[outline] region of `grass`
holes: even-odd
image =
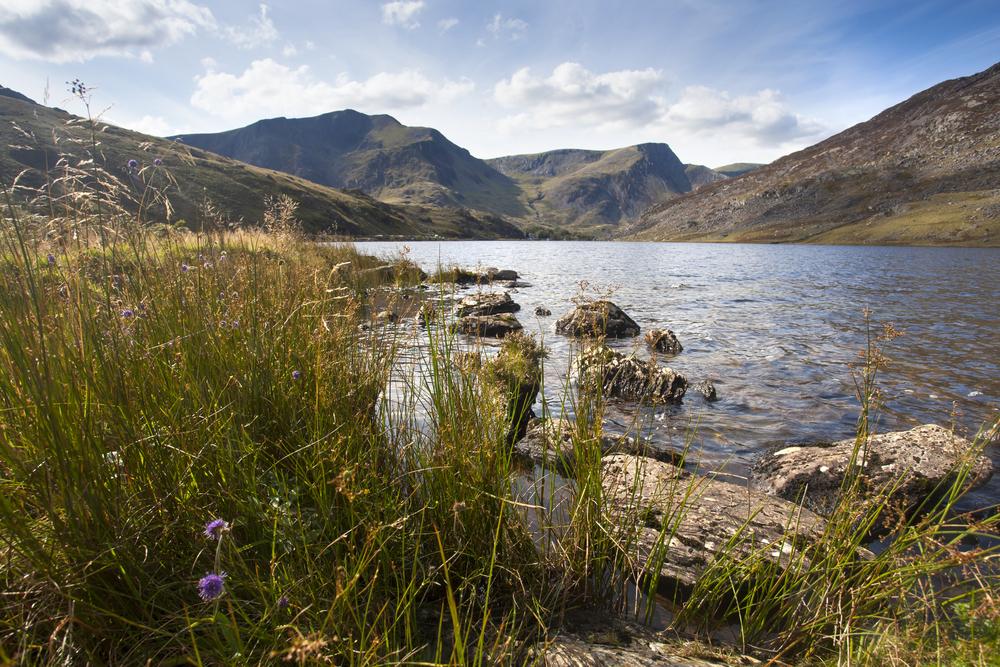
[[[0,250],[0,663],[247,664],[285,660],[301,664],[531,664],[574,607],[623,611],[627,587],[638,583],[652,601],[661,551],[642,564],[630,560],[633,521],[609,510],[602,483],[600,435],[604,402],[599,387],[578,392],[567,378],[561,398],[576,416],[565,517],[547,502],[553,486],[527,498],[516,491],[523,474],[510,448],[534,387],[541,384],[544,349],[530,336],[509,337],[497,354],[478,365],[461,362],[464,345],[438,316],[420,336],[426,350],[414,364],[406,328],[374,324],[372,315],[420,277],[402,257],[386,272],[384,260],[359,255],[350,245],[317,245],[303,238],[290,200],[272,200],[256,230],[213,225],[200,234],[140,222],[142,209],[119,201],[120,184],[83,164],[63,188],[44,188],[30,201],[5,188]],[[847,484],[823,540],[780,569],[754,555],[716,561],[679,612],[691,627],[737,623],[744,651],[775,660],[881,664],[883,658],[921,663],[944,655],[978,665],[998,654],[977,648],[996,644],[996,576],[987,568],[996,551],[962,549],[968,536],[994,533],[997,517],[963,522],[952,510],[963,488],[961,475],[919,518],[896,525],[892,546],[870,560],[857,557],[868,525],[889,506],[888,495],[859,496],[857,479]],[[874,346],[860,380],[859,453],[868,432],[880,358]],[[225,573],[221,595],[198,588],[201,578]],[[222,519],[227,527],[209,536],[205,524]],[[671,542],[667,525],[657,549]]]

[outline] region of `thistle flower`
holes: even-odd
[[[121,317],[125,319],[129,319],[133,317],[135,312],[131,309],[125,309],[121,311]]]
[[[157,157],[153,161],[154,166],[158,166],[156,167],[162,166],[163,162],[161,158]]]
[[[292,380],[296,380],[300,379],[301,375],[301,371],[295,369],[292,373]]]
[[[216,599],[221,596],[224,590],[224,584],[227,573],[223,572],[220,573],[208,573],[198,581],[198,595],[203,601],[208,602]]]
[[[235,329],[239,328],[239,321],[237,320],[233,320],[231,324],[231,328]]]
[[[134,159],[130,159],[127,164],[130,170],[135,170],[137,169],[139,165],[138,161]]]
[[[288,608],[289,604],[289,600],[286,595],[282,595],[277,602],[277,606],[279,610],[284,610]]]
[[[182,263],[181,266],[181,270],[182,272],[186,272],[188,271],[190,267],[185,263]]]
[[[229,531],[229,526],[228,522],[222,519],[215,519],[205,524],[204,535],[210,539],[217,539],[221,538],[222,533]]]
[[[47,262],[49,266],[54,266],[56,263],[56,259],[54,255],[50,253],[47,256]]]

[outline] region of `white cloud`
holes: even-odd
[[[58,63],[81,62],[100,56],[141,57],[152,49],[171,45],[201,30],[214,28],[215,20],[209,8],[184,0],[132,0],[128,2],[113,0],[5,0],[0,5],[0,52],[15,59],[39,59]]]
[[[506,131],[563,127],[642,131],[652,139],[711,133],[715,136],[760,146],[777,147],[797,140],[820,137],[826,127],[791,111],[777,91],[766,89],[748,95],[734,96],[724,91],[697,85],[684,88],[676,102],[667,103],[667,82],[662,73],[651,68],[594,73],[577,63],[568,62],[557,66],[548,77],[536,76],[526,67],[494,85],[494,98],[503,106],[516,111],[498,121],[500,129]]]
[[[609,125],[640,126],[653,123],[663,115],[664,104],[661,95],[664,84],[662,73],[651,68],[640,70],[624,70],[595,74],[577,63],[567,62],[556,67],[550,76],[544,78],[533,75],[527,67],[519,70],[508,79],[499,81],[494,88],[494,97],[502,106],[523,110],[519,114],[507,117],[502,123],[506,129],[521,126],[542,128],[571,125],[605,126]]]
[[[528,23],[521,19],[517,18],[505,18],[498,12],[487,25],[487,29],[496,39],[506,34],[512,40],[518,40],[523,36],[528,27]]]
[[[779,92],[771,89],[763,89],[752,95],[732,96],[727,92],[703,86],[689,86],[684,89],[679,100],[670,107],[665,118],[669,125],[688,131],[699,132],[717,131],[724,128],[730,132],[745,136],[765,145],[785,142],[822,134],[825,128],[819,123],[792,112],[785,104]]]
[[[145,115],[138,119],[115,122],[119,126],[149,135],[162,137],[176,133],[173,127],[169,124],[167,120],[160,116]]]
[[[415,29],[420,25],[416,18],[417,14],[421,12],[425,5],[424,0],[397,0],[383,4],[381,8],[383,22],[390,25],[398,25],[408,29]]]
[[[228,40],[241,49],[249,49],[272,43],[279,37],[279,33],[271,19],[268,15],[269,9],[268,5],[261,3],[259,7],[259,14],[250,17],[247,24],[241,27],[229,26],[223,30],[223,34]]]
[[[381,72],[363,80],[355,80],[342,73],[331,83],[314,77],[307,65],[292,69],[269,58],[255,61],[239,75],[209,70],[196,78],[196,89],[191,98],[192,105],[217,115],[233,118],[260,118],[267,115],[307,115],[323,113],[348,107],[377,113],[417,107],[451,101],[472,91],[475,85],[467,79],[456,81],[432,81],[418,70],[403,70],[399,72]]]
[[[293,57],[297,55],[298,51],[297,47],[293,44],[286,44],[282,50],[282,55],[285,57]]]
[[[453,17],[449,17],[438,21],[438,26],[441,32],[446,32],[450,30],[459,24],[459,19]]]

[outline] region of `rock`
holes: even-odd
[[[387,310],[382,311],[378,312],[375,318],[377,322],[384,323],[394,323],[398,322],[399,318],[398,314],[396,312]]]
[[[725,667],[727,663],[717,660],[680,655],[689,650],[678,644],[673,636],[662,634],[635,622],[608,617],[607,613],[597,609],[588,609],[576,613],[565,623],[567,627],[559,631],[553,639],[545,645],[537,646],[532,651],[536,660],[531,663],[547,667]]]
[[[666,542],[659,577],[659,590],[677,600],[688,596],[699,578],[720,553],[734,559],[755,553],[784,568],[792,561],[791,556],[804,545],[815,542],[822,536],[825,522],[821,517],[792,503],[739,485],[689,473],[671,464],[635,456],[619,454],[606,457],[602,463],[602,486],[615,522],[635,529],[629,552],[643,567],[654,554],[656,544]],[[660,531],[667,531],[668,536],[661,542]]]
[[[456,315],[460,317],[471,315],[488,315],[517,312],[520,308],[519,304],[515,303],[508,292],[481,292],[467,296],[460,300],[456,307]]]
[[[535,340],[534,336],[518,332],[512,332],[504,337],[497,355],[484,364],[483,371],[480,376],[484,384],[497,390],[505,406],[505,411],[509,426],[507,441],[512,444],[522,438],[529,422],[534,416],[532,409],[541,386],[542,380],[541,361],[547,354],[544,348]]]
[[[939,487],[947,486],[953,481],[956,467],[971,453],[972,443],[939,426],[930,424],[908,430],[877,435],[870,438],[866,457],[857,463],[863,466],[865,487],[871,492],[899,481],[890,499],[910,511],[914,510]],[[852,438],[826,445],[800,446],[787,447],[766,455],[755,464],[751,477],[753,487],[775,496],[796,501],[804,494],[804,505],[821,514],[827,514],[835,507],[856,440]],[[978,454],[973,462],[964,490],[969,490],[986,482],[992,476],[992,464],[988,457]]]
[[[541,317],[548,317],[552,315],[551,310],[543,307],[537,307],[534,312],[536,316]]]
[[[680,401],[686,392],[687,382],[683,376],[666,367],[660,367],[652,362],[639,359],[632,355],[626,355],[604,346],[596,345],[590,347],[577,357],[575,363],[585,380],[601,382],[605,395],[632,400],[647,401],[654,404]]]
[[[523,328],[515,316],[509,313],[503,313],[496,315],[486,315],[478,316],[472,315],[463,317],[453,324],[453,329],[462,333],[475,336],[501,338],[515,331],[519,331]]]
[[[706,401],[713,402],[718,400],[717,391],[714,383],[710,380],[703,380],[695,385],[694,389],[702,395]]]
[[[439,317],[438,309],[433,303],[425,302],[421,304],[415,317],[418,324],[425,327]]]
[[[645,340],[649,347],[657,352],[674,355],[679,354],[683,349],[682,345],[675,335],[671,330],[653,329],[646,333]]]
[[[489,279],[493,281],[517,281],[520,276],[516,271],[508,269],[504,270],[500,270],[495,268],[491,268],[487,270],[486,274]]]
[[[524,437],[515,443],[514,448],[518,455],[536,464],[552,468],[566,477],[572,477],[575,464],[575,455],[573,443],[574,425],[571,421],[564,419],[533,419],[527,425]],[[683,456],[677,452],[666,450],[657,450],[647,443],[629,436],[601,433],[599,445],[602,456],[614,454],[627,454],[650,457],[657,460],[679,465],[683,463]]]
[[[613,338],[633,337],[639,334],[640,328],[624,311],[612,302],[604,300],[600,300],[578,305],[574,310],[556,321],[556,329],[558,333],[580,337],[590,337],[605,336]]]

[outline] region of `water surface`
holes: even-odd
[[[573,341],[554,332],[555,319],[572,309],[574,296],[609,294],[645,331],[656,327],[673,329],[685,348],[679,356],[661,360],[693,382],[711,378],[717,385],[720,401],[711,404],[691,392],[680,405],[638,409],[631,403],[612,403],[606,417],[623,429],[641,419],[656,445],[679,448],[690,438],[702,464],[742,475],[759,453],[778,444],[836,440],[853,436],[858,413],[851,371],[865,345],[863,309],[870,308],[875,322],[889,321],[905,333],[886,349],[892,362],[881,381],[886,396],[878,430],[906,429],[922,423],[954,424],[959,431],[974,433],[1000,405],[1000,249],[525,241],[453,241],[447,242],[357,243],[360,251],[391,257],[403,251],[429,273],[440,266],[513,268],[532,286],[510,290],[522,309],[517,315],[526,330],[536,332],[550,350],[546,379],[548,399],[558,401]],[[1000,502],[1000,475],[968,500],[979,505]],[[649,356],[641,338],[610,342],[616,348]],[[550,309],[553,317],[535,317],[538,306]],[[995,444],[988,453],[1000,465]]]

